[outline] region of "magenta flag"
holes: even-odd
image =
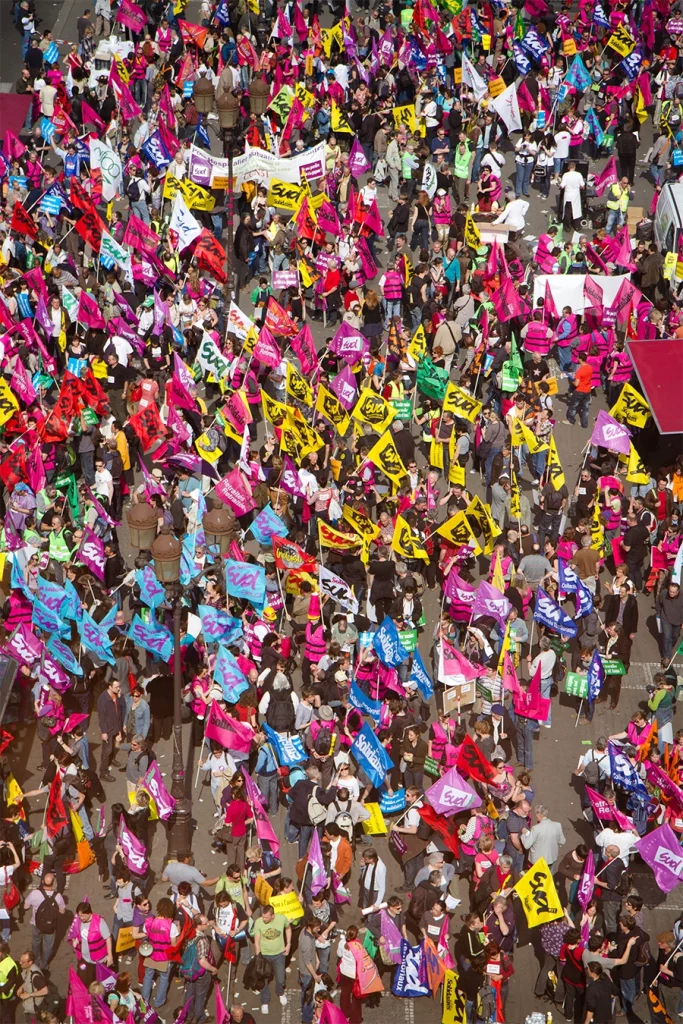
[[[206,739],[214,739],[226,749],[235,751],[239,753],[249,753],[254,735],[254,731],[248,724],[237,721],[221,710],[217,703],[213,700],[206,722],[205,733]]]
[[[615,157],[611,156],[600,175],[596,175],[594,181],[594,188],[597,196],[602,196],[606,189],[617,182],[618,178]]]
[[[521,316],[528,316],[530,313],[530,308],[520,297],[510,277],[504,279],[502,287],[493,293],[491,300],[494,306],[498,318],[501,322],[505,322],[513,318]]]
[[[450,600],[449,612],[454,621],[469,621],[476,594],[476,588],[462,579],[453,567],[447,576],[443,595]]]
[[[272,368],[276,367],[280,364],[282,357],[278,343],[268,327],[262,326],[259,337],[253,351],[253,358],[266,365]]]
[[[283,454],[283,463],[279,482],[278,486],[291,495],[297,497],[304,497],[304,492],[300,484],[300,480],[297,467],[289,456]]]
[[[280,844],[265,808],[262,795],[258,787],[251,778],[246,769],[242,767],[247,797],[252,809],[257,837],[261,842],[268,842],[275,856],[279,857]]]
[[[154,800],[159,818],[165,820],[170,817],[174,810],[176,801],[171,795],[165,785],[156,760],[150,764],[146,773],[142,780],[141,785],[148,793],[150,797]]]
[[[319,1019],[319,1024],[349,1024],[348,1019],[341,1009],[336,1006],[331,1000],[326,999],[323,1004]]]
[[[229,505],[238,516],[243,515],[257,507],[252,497],[251,490],[243,478],[238,467],[234,467],[215,487],[215,492],[224,503]]]
[[[388,953],[390,959],[396,964],[401,963],[401,934],[396,924],[387,911],[383,909],[380,913],[380,934],[385,940],[385,949]]]
[[[100,329],[105,327],[105,322],[96,300],[91,294],[82,289],[79,296],[79,303],[77,313],[77,321],[93,329]]]
[[[17,359],[15,364],[15,368],[10,383],[11,389],[16,392],[24,403],[28,406],[36,399],[37,393],[33,387],[32,383],[21,360]]]
[[[338,236],[341,232],[341,228],[337,214],[335,209],[329,201],[325,200],[321,205],[318,211],[318,227],[322,230],[330,233]]]
[[[584,911],[585,911],[592,897],[595,884],[595,867],[593,850],[591,850],[587,857],[577,891],[577,900]]]
[[[72,713],[66,720],[63,727],[63,733],[69,733],[78,725],[89,718],[89,714],[77,713]]]
[[[123,852],[128,868],[134,873],[139,876],[143,876],[147,873],[148,865],[145,847],[143,843],[128,829],[122,818],[119,825],[118,838],[118,842]]]
[[[104,132],[106,128],[106,125],[104,121],[96,111],[84,100],[81,103],[82,120],[83,126],[90,124],[94,125],[100,132]]]
[[[483,580],[479,586],[472,610],[473,616],[489,616],[495,618],[501,625],[505,623],[512,607],[508,599],[501,595],[499,590]]]
[[[586,785],[585,790],[591,804],[592,810],[601,821],[605,821],[614,820],[613,808],[611,804],[595,790]]]
[[[110,73],[110,82],[114,85],[114,90],[118,95],[119,105],[122,117],[125,121],[129,121],[139,116],[141,109],[135,100],[128,86],[124,83],[114,65],[113,64]]]
[[[139,34],[143,32],[147,23],[147,14],[131,0],[122,0],[116,16],[116,21],[131,29],[134,33]]]
[[[630,454],[630,434],[627,428],[604,411],[600,409],[591,437],[591,443],[604,447],[611,451],[626,455]]]
[[[329,346],[329,350],[342,359],[349,365],[355,364],[364,353],[369,350],[369,344],[366,338],[362,335],[346,321],[342,321]]]
[[[434,810],[445,817],[482,805],[482,800],[472,787],[458,775],[457,769],[453,767],[426,791],[425,795]]]
[[[291,347],[295,353],[300,362],[302,372],[308,376],[317,368],[317,352],[309,325],[306,323],[302,328],[290,341]]]
[[[66,1015],[72,1017],[77,1024],[85,1024],[93,1021],[92,997],[86,985],[82,982],[74,968],[70,965],[69,970],[67,995],[66,1000]]]
[[[215,989],[216,1015],[216,1024],[229,1024],[231,1017],[226,1008],[222,997],[220,984],[216,984]]]
[[[355,138],[348,159],[348,166],[352,176],[357,179],[363,174],[370,170],[371,164],[367,159],[361,146],[357,138]]]
[[[453,646],[446,640],[442,638],[443,666],[443,672],[447,675],[457,675],[464,676],[465,681],[471,681],[478,678],[482,674],[483,668],[472,663]]]
[[[511,691],[514,696],[521,693],[519,683],[512,659],[507,651],[504,654],[504,665],[502,681],[503,681],[503,688]]]
[[[669,825],[665,823],[639,840],[634,844],[643,859],[653,870],[657,884],[662,892],[667,893],[671,891],[683,881],[683,850],[679,843],[678,838]]]
[[[30,270],[25,272],[23,276],[29,286],[37,295],[42,297],[46,302],[48,297],[48,292],[42,269],[38,266]]]
[[[21,622],[5,645],[5,649],[24,665],[31,666],[43,656],[44,646],[35,635],[27,623]]]
[[[193,1004],[193,997],[188,999],[175,1021],[175,1024],[183,1024],[187,1021],[190,1008]]]
[[[312,894],[316,895],[327,887],[327,874],[323,860],[318,830],[314,828],[311,838],[307,855],[307,864],[309,871],[308,879]]]
[[[90,528],[86,526],[83,531],[83,536],[78,550],[77,557],[88,569],[102,581],[104,580],[104,571],[106,563],[106,556],[103,542]]]
[[[551,703],[551,699],[541,697],[541,668],[540,663],[526,693],[521,690],[513,696],[513,708],[516,714],[541,722],[547,721]]]
[[[371,231],[380,237],[384,237],[384,232],[383,223],[378,208],[376,200],[373,200],[363,218],[363,227]]]
[[[358,391],[355,377],[348,365],[345,365],[340,372],[330,383],[330,388],[337,397],[342,406],[348,411],[352,410],[356,403]]]

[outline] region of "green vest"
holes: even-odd
[[[464,180],[469,177],[469,172],[471,155],[468,145],[465,146],[465,152],[461,153],[459,143],[456,147],[454,160],[455,170],[455,176],[460,179]]]
[[[402,156],[402,177],[406,180],[412,179],[413,173],[413,169],[412,163],[408,162],[414,157],[414,154],[410,154],[406,151]]]
[[[10,973],[14,969],[18,971],[18,967],[15,961],[8,954],[0,963],[0,999],[4,1000],[11,999],[14,995],[16,984],[8,986],[7,984]]]
[[[65,528],[58,533],[53,530],[50,534],[49,543],[49,554],[51,559],[60,562],[66,562],[70,560],[71,554],[70,550],[64,538]]]

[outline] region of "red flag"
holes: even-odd
[[[224,284],[227,280],[227,274],[225,268],[227,259],[226,252],[208,229],[204,228],[197,242],[194,255],[199,266],[209,270],[218,281]]]
[[[263,324],[275,335],[279,335],[289,338],[293,337],[299,333],[297,328],[287,311],[270,295]]]
[[[28,477],[26,463],[26,455],[23,445],[17,445],[13,450],[11,449],[0,464],[0,477],[3,481],[10,492],[14,490],[15,486],[22,481],[28,482]]]
[[[203,48],[208,33],[208,29],[199,25],[178,19],[178,23],[183,41],[187,45],[194,45],[199,49]]]
[[[99,415],[103,415],[107,411],[109,403],[108,398],[106,394],[95,377],[90,368],[87,369],[85,377],[79,380],[80,388],[80,394],[89,406],[95,410]]]
[[[104,223],[94,207],[84,212],[74,225],[76,231],[95,252],[99,252],[105,227]]]
[[[433,830],[439,833],[443,839],[447,847],[457,856],[459,852],[459,843],[457,833],[458,826],[453,818],[445,818],[437,813],[429,804],[424,804],[417,808],[420,816]]]
[[[275,557],[275,565],[281,570],[295,570],[316,573],[316,562],[314,557],[310,556],[298,545],[286,538],[274,535],[271,540]]]
[[[8,746],[15,738],[12,734],[4,730],[0,730],[0,754],[2,754]]]
[[[130,418],[129,422],[140,439],[143,451],[148,452],[153,445],[166,437],[166,430],[155,403],[152,403]]]
[[[26,235],[35,240],[38,233],[38,229],[33,219],[22,203],[16,203],[13,208],[12,219],[9,227],[21,235]]]
[[[61,777],[59,771],[55,776],[51,785],[45,815],[45,830],[46,834],[49,839],[54,839],[59,833],[68,823],[68,818],[62,798],[61,793]]]
[[[77,180],[76,178],[72,178],[70,188],[70,201],[72,205],[85,212],[95,209],[95,205],[90,195],[85,189]]]
[[[457,769],[465,773],[474,780],[486,783],[496,776],[496,771],[492,764],[486,759],[479,748],[468,734],[463,743],[456,764]]]

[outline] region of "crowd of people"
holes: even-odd
[[[32,0],[12,6],[24,64],[14,91],[29,98],[24,128],[2,139],[0,222],[0,442],[3,662],[9,694],[0,735],[3,817],[0,826],[0,1021],[147,1023],[254,1022],[287,1005],[290,966],[302,1024],[355,1024],[382,1017],[390,999],[439,998],[443,1024],[545,1020],[541,1006],[580,1024],[642,1019],[668,1024],[683,1013],[683,922],[651,934],[644,913],[681,882],[683,731],[675,728],[683,596],[683,456],[662,443],[626,343],[683,336],[676,258],[654,242],[657,201],[681,170],[681,6],[663,0],[463,5],[457,0],[331,5],[219,0],[98,0],[79,16],[69,53],[38,25]],[[551,737],[560,719],[585,743],[571,779],[583,809],[576,836],[536,797],[535,756],[566,786]],[[653,644],[644,622],[654,611],[661,665],[646,681],[631,670],[633,644]],[[183,739],[197,775],[184,781],[169,753],[180,672]],[[538,240],[529,234],[533,194],[552,208]],[[528,944],[539,962],[533,1000],[519,973]],[[635,218],[628,207],[645,177],[653,193]],[[624,677],[644,687],[638,707],[625,706]],[[27,769],[34,735],[42,747],[37,772]],[[55,957],[70,946],[68,971],[57,977]],[[156,864],[165,832],[171,856]]]

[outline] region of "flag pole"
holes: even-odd
[[[663,965],[663,967],[667,965],[673,957],[683,945],[683,937],[676,947],[669,956]],[[661,967],[655,978],[650,984],[650,988],[654,987],[662,973]]]
[[[199,773],[201,769],[201,764],[203,755],[204,747],[206,743],[206,738],[204,735],[202,742],[198,759],[197,771],[193,788],[195,789],[198,783]]]
[[[580,701],[579,707],[575,723],[575,728],[577,727],[582,710],[583,702],[583,698],[581,698]]]

